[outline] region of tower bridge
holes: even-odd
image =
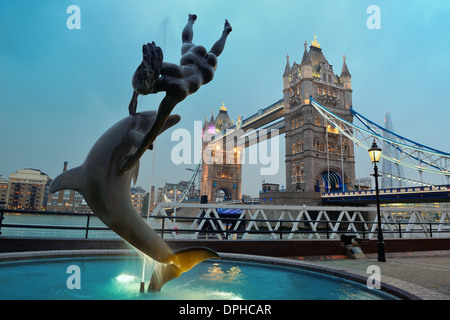
[[[351,77],[344,54],[340,76],[336,74],[323,53],[319,43],[315,39],[308,48],[306,41],[301,63],[291,63],[288,54],[283,77],[283,98],[244,119],[240,116],[236,123],[230,120],[224,104],[216,118],[212,115],[209,121],[205,120],[203,131],[203,151],[208,147],[210,151],[210,163],[200,163],[195,173],[196,177],[201,171],[201,194],[207,196],[209,202],[220,200],[236,200],[241,199],[242,162],[240,157],[244,149],[280,134],[285,134],[286,191],[274,192],[263,196],[279,199],[278,203],[289,204],[303,204],[370,203],[374,200],[372,191],[361,191],[356,188],[355,170],[356,162],[355,149],[361,147],[368,150],[373,140],[396,152],[385,152],[382,156],[384,161],[416,170],[421,176],[423,172],[444,175],[448,180],[449,174],[450,154],[431,148],[395,134],[391,128],[383,128],[365,117],[353,108]],[[428,190],[421,188],[388,188],[393,186],[386,185],[380,193],[386,202],[405,201],[411,202],[436,201],[448,201],[450,194],[448,185]],[[358,126],[353,123],[354,118],[361,122],[363,126]]]

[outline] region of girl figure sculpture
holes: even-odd
[[[133,95],[129,105],[129,114],[132,115],[136,114],[137,104],[137,99],[140,94],[145,95],[165,91],[166,95],[161,102],[157,113],[157,117],[152,127],[145,135],[140,145],[136,151],[126,156],[122,163],[121,169],[124,171],[131,169],[147,149],[152,149],[152,145],[159,132],[163,127],[167,119],[177,104],[184,100],[187,96],[196,92],[202,85],[206,84],[212,80],[217,66],[217,57],[221,54],[224,49],[226,40],[232,29],[231,25],[225,20],[224,30],[220,38],[212,47],[209,52],[202,46],[197,46],[192,43],[193,35],[193,25],[198,16],[190,14],[188,21],[182,32],[182,46],[181,51],[182,55],[179,66],[171,63],[163,62],[163,54],[161,49],[156,46],[154,42],[143,45],[143,60],[135,72],[133,76],[132,84],[134,89]]]

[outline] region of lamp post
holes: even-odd
[[[369,151],[369,155],[374,166],[374,173],[373,175],[375,179],[376,197],[377,206],[378,234],[378,261],[386,262],[384,245],[383,236],[381,225],[381,218],[380,207],[379,194],[378,177],[379,177],[377,165],[380,159],[382,149],[378,147],[374,139],[373,143],[371,147],[368,151]]]

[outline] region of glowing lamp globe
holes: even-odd
[[[382,149],[378,147],[375,141],[376,140],[374,140],[372,145],[370,149],[368,150],[370,158],[373,163],[378,163],[381,157],[381,153]]]

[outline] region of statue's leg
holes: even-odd
[[[214,54],[218,57],[223,51],[225,46],[226,40],[229,34],[232,30],[232,28],[228,21],[226,19],[225,22],[224,29],[221,36],[218,41],[214,44],[210,51],[210,52]]]
[[[198,17],[194,14],[189,14],[189,18],[187,23],[182,32],[182,43],[183,43],[181,51],[182,55],[186,53],[192,46],[193,34],[193,25],[197,18]]]
[[[182,42],[184,43],[186,42],[191,43],[193,39],[193,25],[197,18],[198,17],[194,14],[189,14],[188,22],[187,23],[182,32]]]

